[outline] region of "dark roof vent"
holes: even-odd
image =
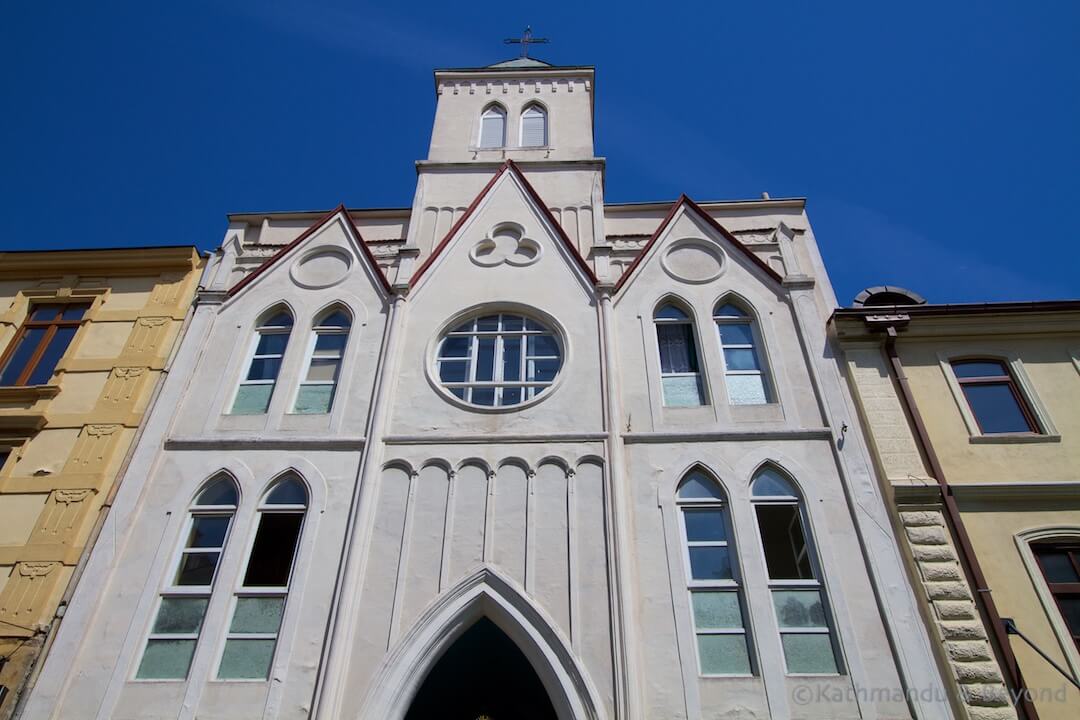
[[[926,305],[926,299],[914,292],[898,286],[876,286],[864,290],[857,295],[853,303],[853,307],[901,306],[906,305]]]

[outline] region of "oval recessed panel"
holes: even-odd
[[[294,279],[298,284],[310,288],[323,288],[338,284],[346,277],[351,267],[351,257],[345,252],[339,249],[317,249],[300,258],[292,267],[292,274]]]
[[[717,248],[700,241],[684,241],[675,244],[669,249],[663,258],[662,265],[669,274],[675,278],[690,283],[702,283],[711,281],[720,275],[723,268],[724,259],[721,251]]]

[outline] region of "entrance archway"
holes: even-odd
[[[557,720],[557,715],[542,682],[520,649],[487,617],[480,619],[461,635],[432,668],[413,700],[405,720],[427,720],[431,718],[450,720],[474,720],[485,717],[494,720]]]

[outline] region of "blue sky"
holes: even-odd
[[[191,243],[210,250],[222,240],[226,212],[410,205],[416,179],[413,161],[425,156],[434,106],[432,68],[486,65],[514,55],[501,39],[519,34],[527,22],[554,42],[533,54],[554,63],[597,66],[596,151],[608,159],[608,201],[671,200],[684,191],[696,200],[803,196],[840,300],[846,303],[864,286],[886,283],[908,286],[935,302],[1044,299],[1080,296],[1080,240],[1073,216],[1080,186],[1080,2],[875,2],[544,3],[542,12],[507,2],[365,4],[340,0],[158,3],[105,1],[96,3],[8,2],[0,24],[0,148],[0,250]]]

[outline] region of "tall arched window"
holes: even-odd
[[[492,105],[483,112],[481,119],[479,145],[480,149],[497,149],[505,146],[506,112],[501,106]]]
[[[274,312],[257,327],[250,351],[250,360],[246,375],[239,385],[232,407],[232,414],[262,414],[267,412],[286,349],[293,324],[293,318],[287,310],[281,309]]]
[[[664,405],[674,407],[698,406],[705,404],[693,324],[686,312],[669,302],[657,310],[654,316],[658,341],[662,388]]]
[[[834,674],[839,672],[823,586],[820,580],[820,573],[806,529],[801,501],[791,481],[774,468],[766,467],[758,471],[753,480],[751,492],[788,674]]]
[[[738,306],[729,302],[716,306],[713,317],[718,331],[724,364],[725,380],[729,401],[732,405],[764,404],[770,402],[770,393],[759,350],[757,336],[751,317]]]
[[[1080,537],[1066,537],[1043,540],[1031,544],[1031,549],[1037,561],[1049,591],[1061,614],[1065,629],[1080,651]]]
[[[239,496],[235,483],[230,476],[222,474],[211,480],[197,496],[190,509],[182,546],[174,563],[174,570],[161,594],[158,607],[136,676],[141,679],[183,679],[187,677],[231,523],[237,507]]]
[[[520,143],[522,147],[546,147],[548,142],[547,114],[543,107],[533,103],[525,109],[521,116],[521,139]]]
[[[269,673],[282,620],[297,548],[308,502],[307,490],[302,481],[291,473],[274,483],[264,497],[259,508],[259,521],[241,584],[236,593],[234,606],[217,675],[218,679],[266,679]]]
[[[308,347],[304,379],[299,386],[293,412],[301,414],[319,414],[328,413],[332,406],[341,367],[343,355],[351,325],[351,320],[347,313],[339,308],[325,313],[315,324]]]
[[[699,469],[687,475],[679,486],[676,498],[685,546],[685,565],[699,661],[700,672],[704,675],[750,674],[751,670],[740,587],[738,580],[732,529],[724,495],[718,484]]]

